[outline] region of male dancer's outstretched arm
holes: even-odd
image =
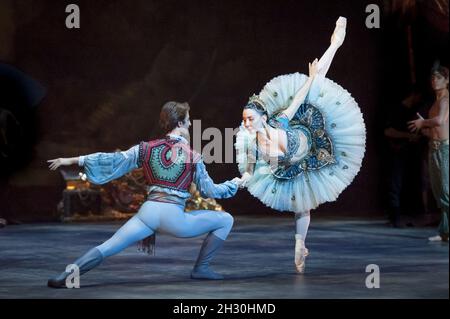
[[[215,184],[207,172],[205,165],[201,159],[196,165],[196,171],[194,177],[194,181],[199,191],[201,196],[205,198],[228,198],[233,197],[236,193],[239,187],[243,183],[242,179],[237,177],[219,184]]]
[[[50,169],[55,170],[61,166],[77,165],[84,167],[84,171],[88,180],[95,184],[104,184],[112,180],[117,179],[137,168],[139,168],[138,162],[139,150],[139,145],[135,145],[126,151],[107,153],[99,152],[83,156],[68,158],[60,158],[48,160]]]

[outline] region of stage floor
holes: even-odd
[[[161,233],[157,237],[156,256],[140,254],[133,245],[121,253],[106,260],[102,265],[81,277],[81,289],[51,289],[46,286],[47,278],[60,272],[71,262],[92,247],[109,238],[121,223],[59,224],[35,224],[8,226],[0,230],[0,298],[222,298],[405,298],[449,298],[449,266],[448,243],[428,243],[427,237],[435,234],[433,228],[416,228],[396,229],[387,227],[384,220],[313,218],[306,243],[310,251],[304,276],[296,274],[293,263],[294,236],[293,219],[274,214],[272,218],[236,217],[233,230],[223,249],[213,262],[213,268],[227,277],[225,281],[196,281],[189,278],[190,271],[199,250],[203,237],[191,239],[178,239]],[[377,264],[380,270],[380,288],[367,289],[366,284],[366,267],[370,264]]]

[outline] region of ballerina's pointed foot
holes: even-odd
[[[335,45],[336,47],[340,47],[344,41],[346,33],[347,19],[344,17],[339,17],[337,21],[336,20],[336,25],[335,29],[331,38],[331,44]]]
[[[295,266],[297,273],[302,274],[305,272],[305,264],[306,258],[309,254],[309,250],[306,248],[302,248],[300,249],[295,251]]]
[[[347,21],[348,20],[344,17],[340,16],[336,22],[336,26],[341,26],[345,28]]]
[[[427,239],[431,242],[448,242],[449,240],[449,239],[448,235],[438,235],[430,237]]]

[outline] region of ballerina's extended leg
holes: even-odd
[[[321,76],[325,77],[329,69],[335,54],[338,48],[342,45],[345,38],[346,32],[346,18],[340,16],[338,20],[337,20],[335,29],[331,38],[331,44],[329,47],[320,59],[317,66],[317,74]]]

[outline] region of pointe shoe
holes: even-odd
[[[344,17],[339,17],[337,21],[336,20],[336,25],[335,29],[331,38],[331,44],[338,48],[343,44],[345,38],[346,32],[347,19]]]
[[[301,274],[305,273],[305,262],[306,258],[309,254],[309,250],[305,247],[304,242],[303,240],[296,237],[295,254],[295,267],[297,272]]]
[[[436,236],[429,237],[428,240],[432,242],[441,241],[443,241],[442,237],[440,235],[436,235]]]
[[[296,270],[299,274],[303,274],[305,272],[305,268],[306,264],[305,262],[308,255],[309,254],[307,249],[305,248],[301,248],[303,249],[297,250],[295,252],[295,266]]]

